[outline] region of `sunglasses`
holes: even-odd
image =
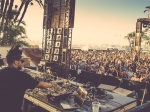
[[[22,59],[18,61],[22,61],[20,62],[24,63],[24,60]]]

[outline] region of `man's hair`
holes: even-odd
[[[19,45],[15,45],[17,46],[13,46],[8,52],[6,56],[7,62],[9,64],[11,64],[15,61],[13,60],[17,60],[21,59],[22,55],[22,50],[18,49],[22,46]]]

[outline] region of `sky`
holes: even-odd
[[[124,39],[124,38],[127,34],[136,30],[136,22],[138,18],[147,18],[148,16],[148,12],[144,13],[145,7],[149,5],[150,5],[150,1],[148,0],[76,0],[75,13],[75,18],[73,31],[72,40],[72,44],[97,44],[95,45],[104,44],[113,44],[124,45],[128,44],[128,41]],[[39,7],[37,3],[35,2],[34,1],[34,5],[29,7],[25,16],[24,21],[26,22],[27,26],[26,25],[27,34],[29,39],[35,41],[41,41],[42,43],[43,33],[42,27],[43,23],[43,9]],[[15,4],[21,5],[20,4],[20,0],[15,0]]]

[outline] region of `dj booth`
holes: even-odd
[[[89,88],[92,88],[90,87],[84,87],[84,85],[80,83],[66,79],[60,78],[60,77],[56,79],[58,80],[51,80],[51,82],[59,83],[62,82],[67,84],[67,88],[71,88],[69,89],[65,89],[66,93],[70,93],[71,94],[67,94],[62,97],[54,97],[55,96],[54,93],[50,92],[51,90],[44,89],[40,89],[36,88],[33,90],[27,90],[24,96],[23,107],[23,112],[30,112],[34,107],[38,107],[44,110],[42,111],[45,112],[92,112],[92,102],[94,98],[92,98],[92,94],[90,94],[91,90],[89,93]],[[100,102],[100,107],[99,112],[124,112],[136,107],[137,105],[137,100],[133,98],[117,94],[109,91],[105,91],[105,94],[101,92],[95,94],[95,99]],[[82,87],[86,89],[90,95],[90,97],[86,99],[81,107],[77,109],[64,109],[60,103],[59,100],[65,99],[69,97],[70,96],[74,95],[79,87]],[[43,79],[40,77],[45,75],[37,71],[33,70],[26,69],[25,72],[29,73],[33,78],[40,80]],[[99,88],[98,90],[100,90]],[[61,92],[60,90],[59,92]],[[71,97],[70,99],[72,99]],[[42,112],[41,110],[40,112]]]
[[[137,104],[136,99],[131,98],[123,96],[110,92],[108,93],[111,94],[114,98],[104,104],[101,103],[100,110],[100,112],[124,112],[133,108],[137,106]],[[30,109],[29,107],[27,111],[27,108],[29,106],[32,104],[27,101],[29,101],[33,103],[33,104],[42,108],[46,110],[48,111],[46,112],[76,112],[72,110],[64,110],[59,103],[55,104],[57,103],[47,101],[47,99],[43,99],[38,97],[39,96],[33,95],[31,95],[26,93],[24,96],[25,101],[24,103],[24,107],[27,107],[23,109],[25,110],[23,111],[26,112],[30,112],[31,107]],[[89,106],[85,104],[81,107],[81,110],[85,110],[85,112],[92,112],[91,106]],[[25,104],[26,103],[28,104]]]

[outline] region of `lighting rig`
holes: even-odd
[[[138,60],[135,61],[139,61],[140,56],[141,44],[142,28],[148,28],[149,30],[150,26],[150,18],[138,18],[136,24],[136,32],[135,43],[135,47],[136,55],[138,59]]]

